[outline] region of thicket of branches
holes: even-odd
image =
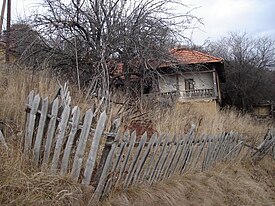
[[[34,65],[41,65],[41,63],[46,61],[54,70],[65,74],[80,85],[94,84],[99,86],[105,90],[109,89],[112,83],[112,74],[117,73],[117,67],[123,65],[123,69],[122,73],[116,75],[123,75],[125,79],[125,88],[129,90],[131,74],[137,76],[140,81],[146,81],[146,77],[150,76],[155,72],[156,62],[160,59],[164,60],[170,58],[169,53],[169,49],[178,42],[185,39],[183,32],[187,29],[192,29],[193,21],[201,21],[188,12],[184,13],[180,10],[174,8],[185,7],[180,1],[174,0],[75,0],[68,1],[59,0],[44,0],[43,7],[46,12],[32,15],[27,23],[31,26],[21,24],[17,26],[17,29],[21,27],[28,35],[21,44],[29,45],[23,52],[21,48],[17,48],[18,52],[22,54],[22,59],[25,64]],[[21,41],[23,38],[13,38]]]
[[[226,82],[223,86],[223,93],[226,104],[234,105],[242,109],[248,110],[255,104],[265,101],[275,101],[275,42],[267,37],[254,38],[245,33],[239,33],[233,32],[215,42],[210,43],[206,48],[212,52],[212,54],[224,58],[225,62],[225,66]]]
[[[80,86],[89,86],[93,88],[101,88],[108,93],[114,82],[114,76],[119,77],[123,76],[123,81],[126,92],[134,88],[130,81],[134,75],[136,81],[137,91],[141,93],[143,88],[159,75],[155,69],[160,61],[171,60],[170,49],[179,43],[183,45],[186,38],[184,31],[193,28],[194,23],[201,22],[199,18],[193,16],[190,12],[182,13],[182,9],[174,9],[180,7],[187,9],[179,0],[72,0],[68,1],[62,0],[44,0],[43,7],[45,12],[33,15],[23,23],[14,24],[11,29],[12,49],[20,58],[20,63],[36,68],[46,64],[56,72],[69,78]],[[226,84],[222,84],[224,103],[237,106],[242,109],[250,109],[253,104],[258,103],[264,100],[275,101],[275,76],[274,72],[275,58],[275,42],[265,37],[253,38],[244,33],[232,33],[204,47],[204,49],[214,55],[225,59]]]

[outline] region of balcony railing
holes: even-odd
[[[200,98],[208,97],[212,97],[216,96],[214,94],[214,89],[193,89],[195,90],[181,91],[180,92],[180,96],[184,98],[197,98],[201,97]]]
[[[176,99],[180,98],[184,99],[199,98],[208,98],[215,97],[214,89],[193,89],[195,90],[183,91],[177,91],[158,93],[154,93],[144,94],[143,96],[148,99],[149,98],[153,98],[151,99],[157,98],[161,98]]]

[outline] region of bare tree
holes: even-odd
[[[227,103],[231,104],[244,109],[249,109],[253,104],[263,100],[275,100],[274,97],[275,87],[273,78],[274,76],[274,71],[272,71],[272,65],[274,65],[275,59],[275,42],[266,37],[254,38],[245,33],[230,33],[228,36],[224,37],[216,42],[213,42],[208,45],[208,49],[212,51],[212,53],[225,59],[226,84],[224,86],[224,92],[227,98]]]
[[[47,11],[43,14],[35,14],[32,19],[32,24],[44,39],[47,46],[48,58],[54,68],[61,69],[77,80],[76,75],[80,76],[80,81],[84,84],[92,79],[105,90],[110,89],[110,74],[112,74],[118,69],[118,65],[122,65],[122,70],[121,75],[124,75],[125,88],[129,90],[131,75],[136,75],[139,79],[143,79],[155,71],[156,64],[160,59],[164,60],[169,58],[169,50],[177,41],[185,39],[183,31],[192,27],[194,21],[201,21],[188,12],[184,13],[173,10],[174,7],[184,6],[181,1],[173,0],[70,0],[70,2],[59,0],[44,0],[43,6]]]

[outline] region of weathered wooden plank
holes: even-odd
[[[189,163],[190,161],[189,165],[189,169],[187,171],[187,169],[183,172],[187,172],[193,170],[194,170],[195,166],[196,158],[197,157],[199,153],[201,148],[200,148],[203,143],[200,139],[199,140],[195,140],[193,144],[194,144],[193,147],[192,156],[190,158]]]
[[[164,174],[164,177],[167,178],[169,177],[172,169],[173,164],[175,164],[175,160],[177,153],[179,149],[180,144],[182,144],[182,137],[178,139],[177,142],[174,152],[172,154],[171,158],[169,162],[169,165],[168,165]]]
[[[237,151],[237,150],[243,143],[243,141],[241,141],[235,145],[234,148],[232,148],[229,152],[224,158],[225,159],[235,151]]]
[[[231,140],[229,141],[229,145],[228,150],[227,150],[225,155],[223,159],[228,159],[226,160],[231,159],[232,159],[232,156],[233,152],[231,152],[232,150],[235,151],[233,149],[236,145],[236,140],[237,138],[234,134],[233,132]]]
[[[189,147],[189,151],[186,156],[184,162],[184,164],[180,172],[181,175],[187,171],[188,169],[189,163],[193,155],[193,153],[195,142],[192,141],[192,142]]]
[[[108,194],[112,187],[116,181],[117,176],[115,176],[119,173],[116,171],[119,166],[120,161],[121,162],[124,149],[126,146],[126,142],[121,140],[120,141],[119,143],[120,145],[118,153],[117,158],[115,158],[112,169],[110,173],[111,175],[109,179],[107,181],[106,186],[104,190],[103,195],[106,194]]]
[[[52,116],[49,122],[47,133],[47,139],[46,139],[44,155],[43,160],[43,165],[47,165],[48,164],[51,150],[53,137],[55,132],[56,123],[58,110],[59,101],[58,98],[56,98],[53,103],[52,107],[51,116]]]
[[[113,135],[107,135],[106,141],[103,149],[101,155],[99,163],[97,169],[96,173],[92,178],[94,179],[90,180],[96,183],[94,184],[98,184],[99,179],[103,169],[103,167],[107,158],[109,151],[110,153],[112,143],[115,139],[115,136]],[[121,123],[121,119],[119,118],[118,118],[113,121],[110,129],[110,133],[114,134],[118,132],[119,127]]]
[[[100,140],[105,127],[106,119],[107,121],[107,115],[105,110],[103,113],[101,113],[100,117],[97,124],[95,133],[93,139],[89,154],[86,164],[86,167],[84,173],[84,177],[82,181],[82,184],[89,185],[94,167],[97,155],[97,153],[99,146]]]
[[[164,176],[165,170],[167,166],[166,167],[167,161],[168,157],[169,158],[171,151],[172,147],[174,146],[173,142],[175,142],[175,137],[174,137],[171,144],[167,144],[166,149],[165,153],[164,151],[164,156],[162,162],[160,163],[160,167],[159,171],[156,176],[156,180],[159,180]],[[169,137],[170,136],[172,135],[168,135],[168,139]]]
[[[6,142],[3,134],[1,130],[0,131],[0,144],[1,142],[7,151],[9,148]]]
[[[160,166],[159,166],[162,159],[163,155],[165,152],[168,140],[167,136],[165,136],[163,140],[163,144],[160,155],[159,155],[157,160],[156,163],[155,163],[149,179],[149,183],[152,184],[154,182],[155,178],[156,175]]]
[[[215,144],[213,148],[209,158],[210,158],[209,160],[209,164],[211,164],[211,165],[215,163],[215,157],[217,153],[218,149],[219,145],[220,147],[220,142],[221,142],[223,137],[222,135],[224,134],[222,134],[218,135],[215,139],[214,137]]]
[[[230,145],[230,142],[232,138],[232,133],[230,132],[225,141],[222,149],[220,153],[220,157],[219,158],[220,160],[224,158],[224,157],[227,153],[228,149]]]
[[[152,153],[149,161],[146,168],[144,169],[144,173],[141,179],[142,180],[149,180],[150,176],[151,169],[152,171],[153,169],[154,162],[156,155],[157,157],[157,151],[161,142],[163,138],[162,136],[159,136],[156,140],[152,146],[154,147],[154,149]]]
[[[26,112],[26,116],[25,131],[24,131],[25,133],[24,138],[27,138],[28,132],[28,128],[30,117],[30,113],[28,112]],[[34,98],[34,91],[32,90],[29,94],[27,98],[27,106],[28,104],[31,108],[32,106],[32,105]],[[25,147],[25,144],[24,146],[25,142],[24,143],[25,139],[23,139],[22,141],[21,139],[22,146]],[[26,109],[28,110],[28,105]]]
[[[186,163],[186,159],[190,151],[190,146],[192,143],[193,139],[195,135],[194,134],[194,129],[196,128],[192,128],[188,136],[188,138],[184,148],[183,149],[183,154],[181,158],[179,160],[179,168],[178,172],[180,175]]]
[[[67,141],[66,144],[65,148],[64,153],[61,164],[61,171],[60,171],[62,175],[66,173],[67,173],[68,165],[68,163],[72,147],[74,143],[76,133],[77,133],[79,122],[80,115],[80,111],[79,107],[74,107],[73,111],[72,124],[71,130]]]
[[[128,150],[126,156],[125,154],[125,159],[120,169],[120,171],[118,175],[117,181],[116,182],[115,186],[116,188],[119,183],[120,179],[121,179],[123,174],[124,174],[126,167],[126,166],[131,155],[132,150],[133,150],[136,139],[136,132],[134,132],[136,131],[132,132],[131,136]],[[126,131],[125,137],[129,137],[129,131]]]
[[[229,134],[223,133],[222,132],[221,141],[220,140],[219,144],[217,148],[217,151],[214,158],[213,159],[216,163],[219,159],[219,156],[221,152],[221,150],[222,150],[227,137],[228,137]]]
[[[191,144],[192,144],[193,139],[195,136],[195,125],[192,125],[192,126],[188,134],[187,135],[186,141],[183,145],[181,153],[178,160],[177,167],[175,168],[175,172],[178,172],[180,174],[181,171],[183,166],[184,166],[185,162],[184,160],[186,159],[186,154],[187,156],[189,151],[188,149],[190,145]]]
[[[184,142],[188,139],[186,139],[185,135],[180,135],[180,137],[177,144],[172,160],[169,167],[171,167],[168,170],[167,178],[173,174],[174,174],[175,171],[178,164],[178,161],[182,152],[182,149],[184,145]]]
[[[29,94],[27,99],[28,105],[32,106],[32,104],[34,100],[34,93],[35,95],[34,90],[32,90]]]
[[[93,195],[88,205],[91,205],[92,202],[91,201],[97,201],[99,200],[103,193],[104,188],[108,175],[108,173],[111,167],[112,163],[112,161],[115,149],[116,149],[116,144],[117,144],[115,140],[112,146],[107,158],[104,166],[102,172],[99,182]],[[118,137],[116,137],[116,141],[118,139]]]
[[[244,144],[244,140],[240,138],[239,141],[240,142],[242,142],[242,144],[240,145],[238,150],[236,150],[235,155],[234,159],[235,158],[238,158],[241,153],[242,149],[243,151]]]
[[[25,139],[25,143],[24,150],[25,153],[29,151],[31,148],[32,141],[33,137],[35,122],[36,118],[36,114],[39,106],[40,100],[40,96],[38,95],[37,94],[34,98],[32,105],[32,106],[29,117],[29,122],[27,130],[27,135]]]
[[[271,130],[269,130],[265,136],[264,141],[258,146],[256,152],[255,150],[252,154],[253,161],[259,161],[263,158],[268,154],[275,143],[275,135],[274,137],[275,130],[273,129]]]
[[[58,164],[61,151],[63,143],[64,136],[65,134],[68,121],[70,113],[70,107],[66,105],[63,111],[61,116],[61,120],[59,124],[58,123],[57,134],[57,139],[53,156],[51,167],[51,172],[54,173],[56,172]]]
[[[155,134],[157,133],[153,134],[149,141],[149,144],[148,144],[139,164],[137,167],[137,169],[133,180],[133,184],[136,184],[140,177],[142,169],[143,168],[146,161],[153,145],[155,142],[156,144],[157,138],[157,134]]]
[[[213,138],[213,140],[210,145],[210,149],[209,153],[206,158],[205,167],[207,169],[208,169],[213,161],[213,154],[215,151],[215,147],[217,143],[218,143],[217,138]]]
[[[47,98],[42,101],[42,106],[41,113],[40,117],[39,122],[37,133],[35,140],[34,149],[34,164],[37,166],[39,162],[42,139],[44,133],[45,125],[47,117],[48,111],[48,98]]]
[[[206,145],[207,145],[207,149],[206,149],[202,164],[201,172],[205,171],[208,157],[210,153],[211,149],[211,146],[212,142],[210,141],[208,141]]]
[[[142,135],[141,142],[140,140],[139,145],[136,152],[135,156],[134,156],[131,164],[127,175],[124,182],[124,187],[128,187],[131,183],[133,176],[134,175],[137,164],[137,162],[140,156],[142,150],[144,146],[144,144],[147,139],[147,134],[146,132]]]
[[[209,151],[206,157],[205,164],[205,169],[208,169],[213,161],[213,154],[215,151],[216,144],[218,143],[217,138],[218,137],[213,137],[213,139],[210,145],[209,146]]]
[[[205,140],[201,143],[201,147],[198,154],[195,159],[195,162],[194,169],[198,163],[200,158],[203,153],[204,149],[208,139],[209,139],[209,136],[206,136],[202,139]]]
[[[84,153],[90,129],[93,118],[93,113],[91,109],[87,110],[89,111],[86,111],[84,119],[83,127],[80,135],[78,144],[74,159],[71,174],[73,178],[73,179],[78,180],[81,168],[82,168],[82,164],[83,158]]]

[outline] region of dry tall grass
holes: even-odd
[[[182,177],[176,177],[168,182],[160,182],[151,187],[143,186],[129,189],[125,191],[116,191],[101,204],[105,206],[116,205],[131,205],[135,206],[150,205],[155,206],[159,205],[172,206],[176,205],[187,206],[195,206],[199,205],[210,206],[238,206],[242,205],[251,206],[259,206],[263,205],[270,206],[275,204],[275,165],[270,165],[269,161],[275,161],[267,159],[256,166],[252,166],[251,164],[242,164],[238,163],[229,165],[223,164],[218,165],[210,171],[204,173],[194,174],[187,174]]]
[[[50,175],[48,171],[41,172],[34,168],[29,160],[22,157],[20,143],[23,133],[26,97],[30,90],[38,92],[44,97],[48,96],[52,98],[57,88],[56,79],[46,70],[32,73],[27,69],[0,67],[0,120],[10,132],[6,133],[6,138],[10,149],[6,152],[0,144],[0,205],[86,205],[91,195],[92,188],[85,188],[74,182],[68,177]],[[267,160],[256,166],[247,166],[242,164],[230,165],[221,164],[213,170],[203,174],[188,174],[183,177],[176,177],[168,182],[161,182],[152,187],[142,186],[124,191],[115,191],[100,205],[226,205],[274,205],[275,201],[274,162]],[[271,123],[259,123],[248,115],[244,115],[235,110],[224,110],[214,114],[200,107],[194,109],[187,105],[178,104],[174,108],[154,111],[148,111],[158,130],[177,133],[185,132],[185,128],[191,121],[199,126],[199,132],[213,134],[223,131],[235,130],[251,139],[261,138]],[[80,105],[83,111],[90,106],[89,102],[84,100],[84,94],[80,93],[72,86],[74,104]]]
[[[154,113],[153,117],[157,123],[156,124],[159,131],[173,132],[178,133],[183,133],[187,131],[190,127],[190,123],[195,124],[198,128],[198,134],[205,134],[216,135],[222,132],[228,132],[232,131],[237,132],[243,136],[247,141],[261,141],[269,128],[274,127],[274,121],[270,120],[261,121],[261,122],[252,117],[251,115],[242,113],[234,108],[226,108],[219,111],[215,111],[207,106],[210,103],[205,103],[202,107],[202,104],[197,105],[191,104],[186,104],[178,103],[172,108],[166,109],[158,113]]]
[[[17,126],[19,130],[23,128],[25,117],[25,106],[27,97],[30,91],[33,90],[37,93],[39,93],[43,98],[48,97],[51,101],[58,88],[57,78],[47,69],[40,71],[32,71],[25,68],[20,68],[12,66],[8,67],[3,64],[0,68],[0,98],[1,96],[0,105],[0,121],[11,126]],[[88,109],[91,105],[88,101],[84,100],[84,94],[78,91],[76,85],[70,85],[71,96],[73,96],[72,101],[72,105],[79,105],[83,110]],[[59,80],[64,82],[67,80],[60,79]]]
[[[194,174],[190,173],[183,176],[178,176],[166,181],[157,183],[152,186],[140,186],[134,187],[124,190],[118,190],[113,192],[105,199],[102,202],[91,204],[100,206],[121,205],[132,205],[136,206],[149,205],[163,205],[172,206],[176,205],[187,206],[203,205],[208,206],[224,206],[228,205],[233,206],[246,205],[265,206],[274,205],[275,201],[275,165],[273,160],[267,158],[256,166],[249,163],[222,163],[218,165],[210,171]],[[45,206],[43,205],[61,206],[66,205],[81,206],[88,205],[92,192],[93,188],[88,188],[74,182],[67,176],[52,175],[46,171],[41,172],[35,168],[29,160],[24,158],[19,148],[19,144],[15,142],[9,142],[9,151],[5,151],[0,144],[0,205],[15,206],[22,205],[34,206],[38,205]]]

